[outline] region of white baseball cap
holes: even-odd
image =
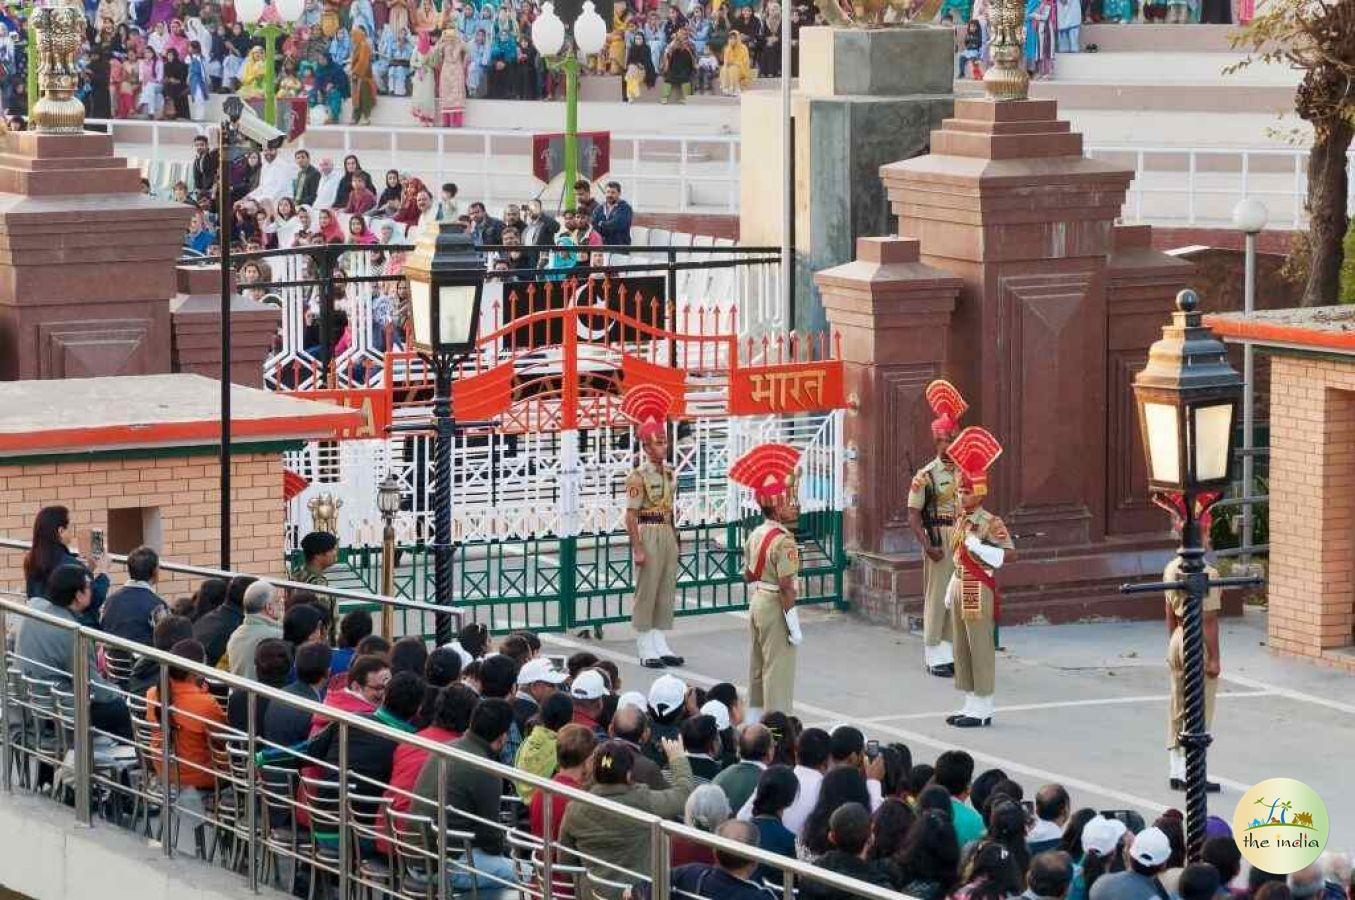
[[[1124,823],[1118,819],[1097,815],[1087,821],[1082,831],[1081,840],[1084,851],[1093,851],[1103,858],[1113,853],[1127,829]]]
[[[600,671],[596,669],[585,669],[576,676],[570,688],[570,696],[575,699],[584,700],[595,700],[604,697],[608,692],[607,682]]]
[[[566,674],[557,669],[549,659],[544,657],[537,657],[526,662],[520,669],[517,680],[518,684],[524,686],[541,682],[558,685],[566,680]]]
[[[1167,862],[1171,855],[1171,844],[1166,834],[1159,828],[1150,826],[1139,832],[1135,837],[1130,848],[1130,856],[1139,863],[1148,866],[1160,866]]]
[[[709,700],[700,708],[700,714],[710,716],[714,718],[717,726],[717,730],[723,731],[730,727],[730,718],[729,711],[725,704],[718,700]]]
[[[648,694],[648,704],[658,715],[663,716],[682,706],[687,692],[687,685],[679,678],[670,674],[666,674],[653,681]]]
[[[619,698],[617,707],[618,711],[627,707],[633,707],[642,711],[646,711],[647,705],[647,701],[645,695],[637,691],[629,691],[622,694]]]

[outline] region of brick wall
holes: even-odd
[[[0,464],[0,535],[29,540],[34,516],[43,505],[62,504],[70,509],[76,544],[86,550],[90,528],[108,528],[109,509],[158,508],[160,537],[156,548],[165,560],[214,567],[219,563],[219,466],[212,455],[162,458],[76,460],[16,465]],[[284,506],[282,498],[282,460],[279,453],[239,454],[232,461],[232,568],[260,575],[284,575]],[[22,592],[21,552],[0,550],[0,588]],[[167,599],[190,594],[201,579],[165,572],[161,581],[161,592]],[[115,565],[110,573],[115,585],[125,580],[125,571]]]
[[[1319,359],[1277,355],[1272,360],[1269,541],[1269,644],[1276,651],[1313,658],[1355,671],[1355,656],[1338,650],[1350,647],[1355,616],[1355,549],[1349,536],[1355,520],[1355,360]]]

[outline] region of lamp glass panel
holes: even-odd
[[[408,278],[410,293],[410,304],[415,344],[424,347],[431,347],[432,343],[431,292],[429,283],[415,278]]]
[[[399,482],[388,477],[380,485],[378,489],[378,507],[383,514],[392,515],[399,511],[401,496]]]
[[[476,290],[476,285],[470,285],[446,285],[441,288],[440,299],[440,332],[439,339],[441,343],[469,347],[474,324],[473,320]]]
[[[1193,441],[1195,478],[1200,481],[1214,481],[1227,479],[1229,469],[1229,450],[1233,421],[1233,403],[1226,402],[1195,408],[1193,419]]]
[[[1181,464],[1177,406],[1171,404],[1146,402],[1143,414],[1147,433],[1151,480],[1164,483],[1181,484]]]

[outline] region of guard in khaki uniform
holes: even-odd
[[[951,547],[955,570],[946,596],[954,633],[955,687],[966,694],[962,710],[946,718],[947,724],[964,729],[991,725],[995,682],[995,625],[999,611],[999,595],[994,574],[1011,555],[1014,546],[1004,522],[981,507],[987,492],[987,471],[1003,450],[991,433],[974,425],[963,430],[946,452],[960,471],[958,494],[960,509],[952,534]]]
[[[673,653],[663,632],[673,627],[679,548],[674,519],[675,479],[672,467],[667,463],[668,443],[666,424],[672,405],[672,397],[660,388],[646,385],[631,389],[623,398],[622,411],[636,425],[643,455],[639,466],[626,479],[627,499],[626,527],[629,537],[636,576],[632,623],[637,633],[637,650],[642,665],[651,669],[682,665],[685,659]]]
[[[956,512],[956,484],[955,465],[945,452],[959,431],[958,420],[969,407],[958,392],[948,381],[937,379],[926,386],[925,395],[935,417],[930,426],[937,456],[912,477],[907,501],[909,526],[923,553],[924,604],[923,611],[924,665],[931,674],[949,678],[954,672],[951,622],[945,603],[945,597],[954,568],[950,550],[951,534]]]
[[[1170,636],[1166,658],[1171,686],[1168,724],[1169,784],[1173,790],[1185,790],[1186,767],[1185,750],[1179,743],[1179,736],[1186,728],[1184,637],[1183,622],[1189,597],[1184,590],[1167,590],[1165,594],[1165,616]],[[1215,586],[1206,593],[1202,607],[1205,654],[1205,728],[1209,728],[1212,720],[1220,671],[1219,616],[1222,606],[1222,591]],[[1209,534],[1212,517],[1209,507],[1220,496],[1215,493],[1203,493],[1196,500],[1196,517],[1204,549],[1209,550]],[[1154,494],[1154,502],[1172,514],[1174,528],[1179,534],[1184,518],[1184,502],[1180,493]],[[1179,581],[1180,556],[1174,556],[1164,569],[1163,582]],[[1216,782],[1206,781],[1207,792],[1216,792],[1221,789]],[[1207,565],[1205,571],[1211,579],[1218,577],[1217,569]]]
[[[749,583],[750,663],[748,711],[744,720],[758,721],[765,711],[793,712],[797,647],[802,641],[796,602],[800,557],[795,537],[788,526],[799,516],[795,471],[800,459],[799,450],[784,444],[766,444],[749,451],[730,467],[730,478],[752,490],[765,519],[748,537],[744,546],[744,579]]]

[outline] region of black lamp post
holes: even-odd
[[[477,334],[485,269],[484,259],[460,224],[448,222],[427,226],[421,233],[404,269],[409,283],[414,348],[425,355],[436,376],[432,412],[435,431],[434,502],[434,587],[436,604],[452,604],[451,461],[455,429],[451,405],[451,377],[457,359],[473,351]],[[451,615],[436,615],[436,639],[440,646],[454,639]]]
[[[220,569],[229,571],[231,567],[231,363],[231,311],[232,301],[231,236],[233,223],[230,176],[230,150],[236,129],[243,112],[243,103],[237,95],[230,95],[223,103],[223,114],[219,129],[217,198],[220,280],[220,420],[219,469]]]
[[[1177,738],[1186,755],[1186,824],[1188,857],[1197,861],[1204,840],[1207,811],[1206,751],[1212,739],[1206,728],[1203,602],[1210,587],[1260,583],[1258,578],[1209,578],[1195,512],[1195,497],[1203,490],[1228,487],[1232,474],[1238,405],[1244,382],[1230,364],[1225,346],[1202,323],[1197,294],[1186,289],[1177,295],[1177,308],[1159,340],[1150,347],[1148,364],[1133,380],[1151,490],[1181,493],[1184,508],[1178,582],[1130,585],[1122,589],[1126,594],[1184,589],[1188,600],[1182,622],[1184,664],[1185,728]]]

